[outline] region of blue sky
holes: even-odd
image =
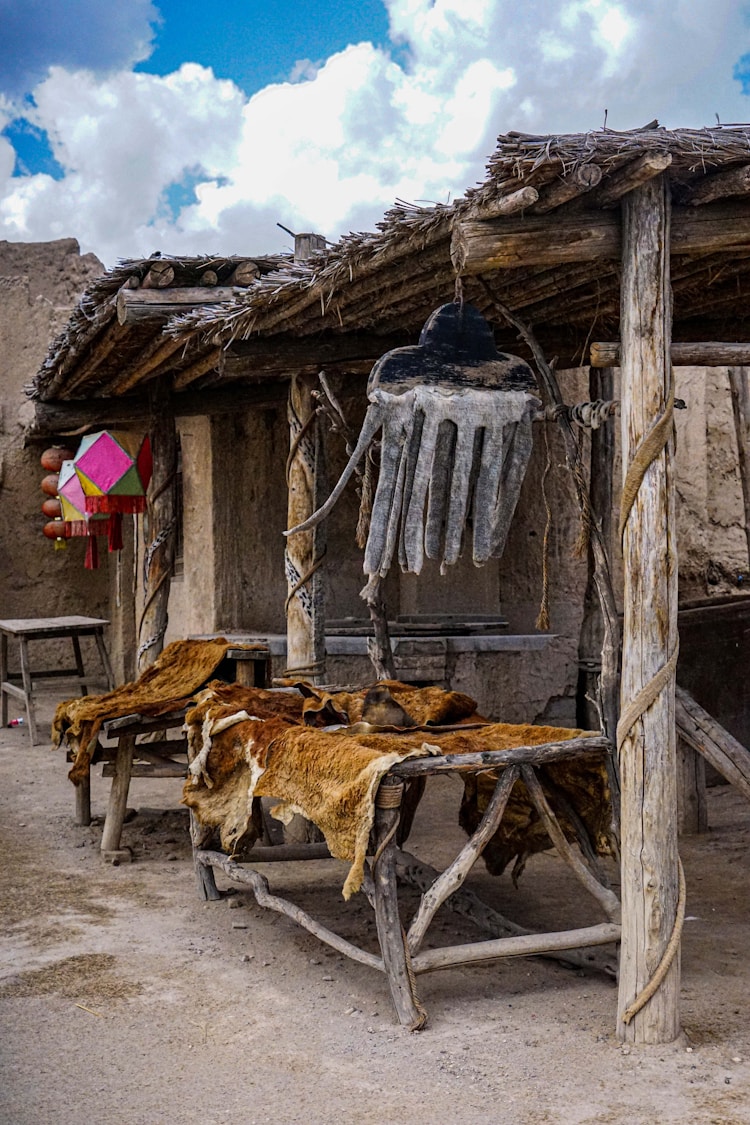
[[[388,15],[382,0],[366,0],[345,4],[337,0],[315,3],[302,0],[228,0],[210,5],[192,0],[156,0],[162,18],[156,30],[153,54],[135,68],[148,73],[164,75],[176,70],[182,62],[189,60],[212,68],[217,77],[231,79],[249,95],[268,85],[286,81],[297,61],[308,59],[316,64],[352,43],[368,40],[379,46],[388,42]]]
[[[336,238],[351,229],[370,229],[395,198],[446,201],[479,180],[498,133],[513,129],[541,133],[597,129],[606,117],[610,128],[631,128],[656,117],[670,127],[747,120],[750,89],[750,25],[747,5],[732,0],[506,0],[225,0],[220,4],[179,0],[0,0],[0,238],[28,241],[73,236],[110,266],[119,257],[164,253],[263,253],[285,248],[277,222]]]

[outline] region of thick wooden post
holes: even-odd
[[[319,682],[325,678],[325,609],[322,565],[324,553],[324,524],[319,524],[316,528],[290,536],[286,542],[285,563],[288,591],[286,608],[287,624],[287,674]],[[325,483],[322,433],[316,415],[313,394],[316,383],[315,377],[297,376],[291,380],[288,404],[288,416],[290,431],[290,451],[287,468],[288,504],[288,527],[294,527],[308,518],[322,502]]]
[[[144,564],[144,603],[138,633],[137,671],[139,675],[154,662],[162,650],[167,625],[170,584],[174,565],[177,511],[177,436],[169,386],[161,380],[152,383],[150,394],[151,419],[150,434],[153,462],[153,470],[148,496],[148,532],[146,536]]]
[[[624,617],[620,719],[618,737],[622,794],[622,940],[617,1033],[621,1039],[639,1043],[671,1042],[679,1033],[679,948],[655,993],[627,1024],[622,1017],[652,979],[673,936],[678,915],[678,864],[674,693],[677,644],[677,563],[673,461],[674,443],[671,415],[671,368],[670,207],[667,182],[660,176],[630,193],[623,201],[623,268],[621,306],[622,433],[623,464],[626,468],[623,503]],[[645,445],[647,468],[640,484],[632,461]],[[661,432],[653,428],[659,416],[666,417]],[[627,497],[636,493],[629,511]]]

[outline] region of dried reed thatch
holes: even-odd
[[[549,137],[512,133],[500,137],[483,182],[452,203],[418,207],[398,200],[372,232],[353,232],[304,263],[280,257],[261,259],[260,275],[252,285],[215,304],[195,307],[147,331],[120,332],[116,356],[121,368],[171,337],[182,344],[159,370],[175,372],[240,340],[266,340],[271,349],[279,339],[329,336],[332,340],[351,332],[399,333],[412,340],[431,309],[454,295],[455,271],[451,258],[451,237],[462,221],[510,214],[513,225],[546,216],[552,238],[556,223],[569,217],[599,214],[618,202],[617,184],[642,162],[663,159],[677,206],[700,202],[700,187],[721,174],[750,168],[750,125],[667,131],[654,123],[629,133],[609,130]],[[485,278],[489,286],[467,277],[464,294],[495,322],[494,295],[534,324],[544,345],[570,363],[582,358],[583,343],[595,333],[601,338],[616,335],[619,316],[619,262],[595,261],[553,266],[524,266],[494,271]],[[74,373],[90,354],[111,345],[116,291],[134,275],[144,276],[153,260],[122,263],[87,291],[62,335],[55,342],[29,393],[46,400],[86,393],[122,393],[120,387],[107,388],[108,363],[76,385]],[[725,339],[742,338],[750,265],[741,253],[674,257],[675,318],[682,322],[683,339],[701,338],[707,317]],[[234,259],[174,259],[175,286],[195,286],[208,268],[229,275]],[[499,347],[517,347],[514,334],[499,324]],[[742,189],[735,186],[723,195],[736,197]]]

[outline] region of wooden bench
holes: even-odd
[[[114,680],[110,660],[104,641],[104,628],[110,623],[106,620],[79,616],[68,616],[38,619],[0,619],[0,720],[4,728],[8,722],[8,701],[11,697],[20,700],[25,708],[32,747],[39,743],[34,693],[39,682],[73,678],[84,696],[91,687],[114,689]],[[29,654],[29,642],[34,641],[67,640],[72,644],[75,666],[50,669],[33,669]],[[104,674],[97,677],[86,675],[79,638],[88,636],[95,638]],[[10,673],[8,661],[8,637],[15,637],[19,642],[20,672]]]

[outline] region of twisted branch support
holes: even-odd
[[[593,578],[602,613],[603,633],[600,685],[601,709],[604,732],[614,745],[618,716],[620,630],[617,607],[607,549],[601,527],[595,516],[585,477],[579,445],[567,411],[563,409],[564,401],[555,373],[547,361],[530,325],[521,320],[504,303],[497,299],[482,277],[478,279],[489,299],[503,318],[516,329],[532,353],[541,390],[546,400],[559,408],[556,412],[584,528],[588,535],[594,560]],[[608,777],[611,791],[615,836],[619,837],[620,809],[620,780],[616,762],[610,754],[607,760]]]

